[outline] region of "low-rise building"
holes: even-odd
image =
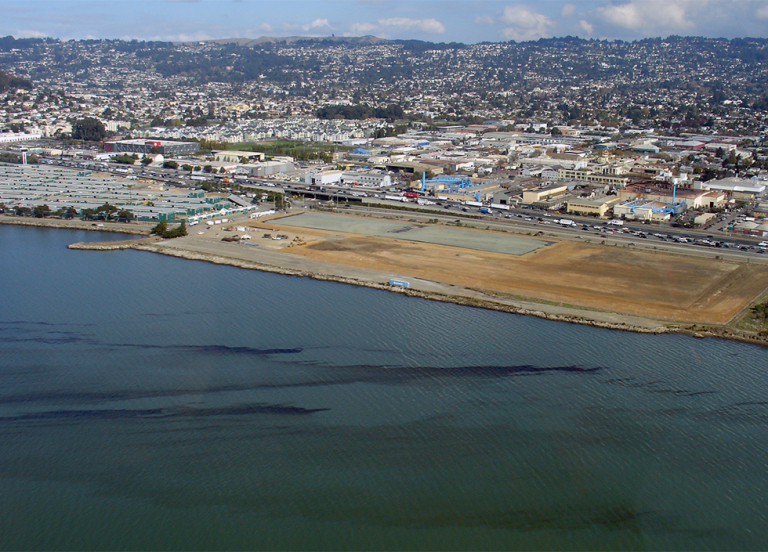
[[[591,198],[573,198],[567,201],[567,209],[568,213],[580,215],[595,216],[602,218],[606,218],[608,213],[616,203],[620,201],[619,196],[600,196]]]
[[[386,173],[376,172],[343,172],[340,178],[340,184],[347,186],[356,186],[375,187],[379,188],[392,186],[392,180],[390,175]]]

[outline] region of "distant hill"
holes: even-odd
[[[310,37],[302,36],[280,37],[268,37],[264,36],[256,39],[242,38],[230,38],[201,41],[187,42],[186,44],[192,44],[202,42],[216,44],[235,44],[239,46],[250,47],[257,46],[270,43],[275,44],[337,44],[360,45],[371,45],[387,43],[392,41],[368,35],[363,37],[338,37],[334,36],[324,37]]]

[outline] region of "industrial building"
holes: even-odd
[[[214,154],[215,161],[234,163],[242,162],[249,163],[255,161],[264,161],[265,157],[265,154],[261,152],[229,150],[231,151],[216,151]]]
[[[307,172],[304,177],[305,182],[312,185],[322,186],[339,184],[341,180],[342,171],[332,170],[327,171]]]
[[[265,161],[243,165],[237,169],[238,173],[241,167],[248,169],[250,175],[257,177],[261,177],[270,176],[295,170],[295,166],[292,162],[275,159],[271,161]]]
[[[614,217],[639,220],[656,221],[668,221],[677,210],[670,205],[659,201],[640,199],[636,199],[619,205],[615,205],[613,209]]]
[[[389,174],[377,172],[343,172],[340,177],[340,183],[345,186],[360,186],[380,188],[392,186],[392,180]]]
[[[105,141],[103,145],[105,151],[111,153],[132,153],[143,154],[150,153],[152,149],[168,158],[168,156],[194,154],[199,150],[199,144],[196,142],[183,142],[163,140],[129,139],[131,140]]]
[[[597,216],[604,219],[613,206],[621,200],[618,196],[601,196],[590,198],[572,198],[567,201],[567,212],[571,214],[591,216]]]

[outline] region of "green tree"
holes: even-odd
[[[203,168],[203,172],[208,173],[209,173],[213,172],[213,168],[212,165],[205,165]]]
[[[132,221],[135,217],[133,213],[130,211],[126,209],[121,209],[117,214],[117,218],[119,222],[128,222]]]
[[[51,210],[49,206],[45,204],[41,205],[36,205],[33,210],[33,215],[38,218],[43,218],[51,214]]]
[[[163,168],[178,169],[179,166],[177,162],[172,160],[168,160],[163,162]]]
[[[84,118],[74,123],[72,127],[72,138],[88,141],[103,141],[106,136],[106,131],[104,125],[99,120],[92,118]]]
[[[94,217],[95,213],[95,210],[91,208],[87,208],[82,210],[82,218],[85,220],[90,220]]]
[[[180,167],[185,171],[192,171],[194,167],[188,164],[184,164]]]
[[[161,221],[151,229],[150,233],[152,234],[156,234],[162,236],[166,231],[167,233],[167,224],[165,221]]]
[[[106,203],[100,206],[96,210],[96,214],[104,216],[107,220],[111,220],[112,216],[118,211],[118,208],[106,202]]]
[[[141,163],[142,165],[146,166],[152,163],[153,161],[152,157],[146,156],[142,158]]]

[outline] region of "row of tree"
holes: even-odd
[[[5,213],[12,213],[18,216],[33,216],[37,218],[45,218],[49,216],[57,216],[61,218],[70,220],[78,216],[78,210],[71,206],[58,208],[55,212],[46,204],[38,205],[32,208],[25,206],[21,206],[9,207],[0,202],[0,212]],[[81,215],[84,220],[104,220],[109,221],[116,220],[120,222],[131,222],[135,217],[133,213],[126,209],[121,209],[107,202],[95,209],[89,208],[83,209]]]
[[[356,105],[329,105],[319,108],[316,113],[317,117],[321,119],[351,119],[358,120],[372,118],[376,118],[385,119],[390,122],[404,118],[404,109],[399,105],[395,104],[391,104],[383,108],[378,107],[374,108],[366,104],[358,104]]]

